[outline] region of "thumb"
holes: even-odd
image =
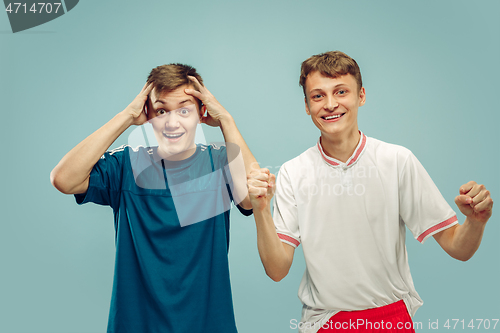
[[[455,198],[455,202],[458,206],[461,205],[469,205],[472,203],[472,199],[470,196],[466,195],[459,195]]]

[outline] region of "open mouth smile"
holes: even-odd
[[[163,136],[171,142],[176,142],[180,140],[180,138],[185,134],[183,133],[172,133],[166,134],[168,133],[163,133]]]
[[[338,114],[326,116],[320,117],[323,119],[328,122],[334,122],[339,120],[345,113],[340,113],[342,114]]]

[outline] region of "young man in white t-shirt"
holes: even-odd
[[[306,264],[306,270],[299,288],[299,297],[303,304],[302,319],[298,329],[302,332],[327,332],[335,330],[367,332],[380,329],[413,332],[411,317],[423,302],[415,290],[408,265],[405,243],[406,226],[421,244],[431,235],[449,255],[459,260],[468,261],[479,247],[485,226],[492,213],[493,201],[484,186],[471,181],[461,186],[455,202],[466,218],[462,225],[458,224],[457,217],[420,163],[408,149],[367,137],[358,129],[357,111],[365,102],[365,93],[358,64],[344,53],[336,51],[313,56],[302,63],[300,83],[304,90],[306,111],[321,133],[318,142],[299,156],[287,162],[281,167],[277,180],[267,169],[253,170],[249,176],[248,185],[257,227],[259,253],[267,275],[277,282],[286,276],[292,263],[295,248],[302,243]],[[270,208],[270,201],[275,193],[274,220]]]

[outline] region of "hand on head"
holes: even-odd
[[[148,97],[153,88],[153,83],[148,83],[146,82],[141,91],[135,98],[127,107],[124,111],[133,117],[133,125],[140,125],[144,124],[147,120],[147,105]]]
[[[185,89],[185,93],[201,100],[203,104],[203,106],[201,122],[214,127],[219,127],[224,120],[227,120],[231,117],[229,113],[217,100],[210,92],[206,87],[199,83],[199,81],[194,76],[189,76],[189,79],[192,81],[193,85],[196,89]],[[205,116],[205,109],[208,112]]]

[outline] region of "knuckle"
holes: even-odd
[[[485,188],[486,187],[482,184],[478,185],[478,186],[480,190],[484,190]]]

